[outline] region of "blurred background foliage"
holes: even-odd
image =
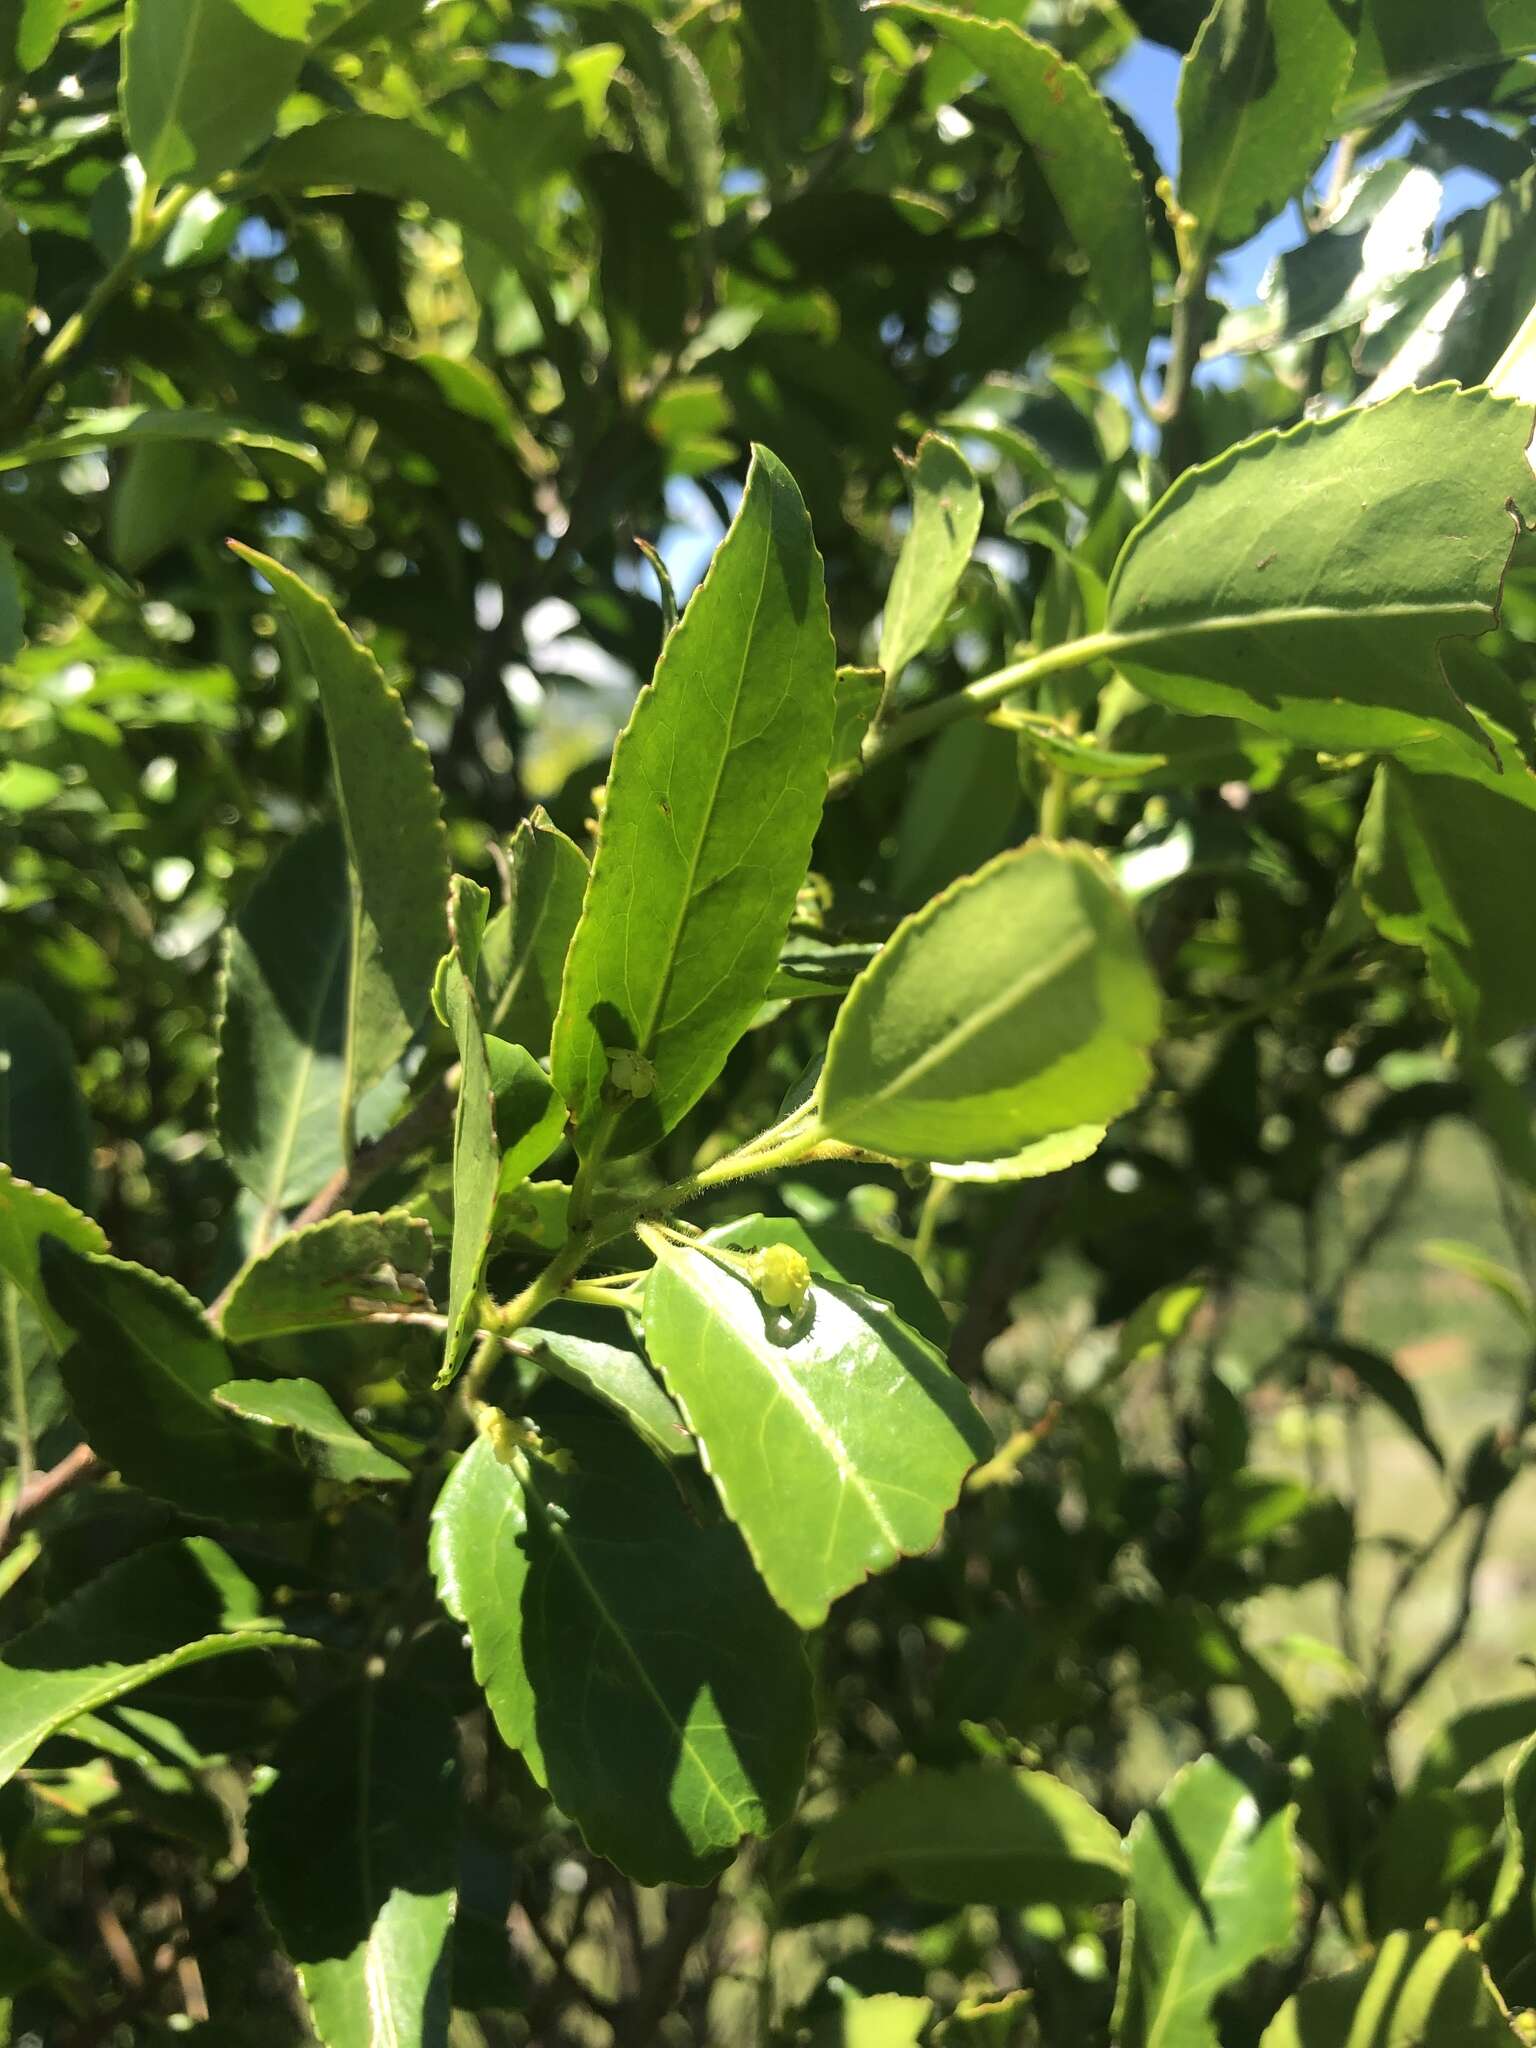
[[[841,661],[869,662],[907,507],[904,462],[927,427],[953,435],[983,479],[982,533],[941,634],[895,683],[910,703],[1095,623],[1109,564],[1170,471],[1256,431],[1444,375],[1479,381],[1536,299],[1535,38],[1459,8],[1341,120],[1307,191],[1213,273],[1204,358],[1166,445],[1158,415],[1177,242],[1153,207],[1160,330],[1144,384],[1118,358],[1049,182],[971,66],[917,24],[843,0],[630,0],[561,6],[372,0],[317,8],[268,132],[237,136],[238,108],[192,98],[210,171],[144,249],[142,175],[118,116],[122,17],[112,4],[7,0],[0,32],[0,1034],[15,1067],[62,1043],[78,1064],[94,1152],[92,1204],[118,1250],[211,1295],[241,1255],[245,1210],[208,1130],[220,929],[256,877],[328,804],[325,737],[305,661],[225,536],[303,563],[398,681],[446,797],[456,868],[494,882],[500,845],[536,801],[578,839],[664,620],[649,542],[686,592],[737,499],[751,440],[772,446],[799,479],[823,550]],[[809,1223],[843,1220],[911,1247],[951,1312],[951,1358],[996,1421],[1003,1450],[972,1482],[941,1549],[845,1599],[825,1634],[815,1815],[905,1763],[1041,1760],[1123,1825],[1190,1756],[1255,1732],[1297,1774],[1309,1891],[1302,1933],[1227,2015],[1225,2043],[1250,2044],[1310,1957],[1339,1966],[1393,1929],[1480,1924],[1496,1870],[1494,1757],[1532,1729],[1530,1509],[1520,1504],[1536,1281],[1526,1037],[1475,1057],[1456,1048],[1419,956],[1376,935],[1349,881],[1370,773],[1218,719],[1181,719],[1092,672],[1045,687],[1041,709],[1112,744],[1112,760],[1068,763],[1073,829],[1115,851],[1170,992],[1172,1034],[1154,1092],[1091,1162],[1018,1191],[806,1168],[778,1196]],[[832,2041],[1025,2041],[1035,2012],[1045,2041],[1107,2038],[1115,1940],[1093,1908],[928,1905],[885,1888],[837,1900],[794,1878],[795,1838],[742,1862],[716,1907],[637,1893],[598,1866],[481,1729],[454,2042],[618,2038],[604,2017],[646,1957],[679,1951],[667,2014],[623,2039]],[[239,1756],[283,1717],[243,1660],[117,1714],[89,1757],[64,1743],[0,1803],[0,1843],[48,1957],[15,1997],[17,2041],[158,2041],[174,2029],[271,2048],[306,2036],[243,1885]],[[1023,733],[974,722],[870,772],[828,810],[796,940],[802,959],[879,939],[899,913],[1027,833],[1060,760]],[[992,0],[1107,87],[1150,192],[1168,113],[1148,96],[1201,23],[1199,0]],[[682,1172],[706,1132],[761,1128],[817,1049],[826,1023],[814,997],[774,1002],[673,1147]],[[118,1489],[69,1505],[48,1546],[54,1595],[149,1529],[155,1511]],[[1529,702],[1536,578],[1518,555],[1482,687]],[[329,1560],[333,1602],[365,1612],[394,1565],[382,1516],[356,1512]],[[185,0],[182,35],[239,33],[238,0]],[[70,1427],[40,1365],[36,1412],[66,1449]],[[421,1666],[454,1684],[453,1647],[428,1631]]]

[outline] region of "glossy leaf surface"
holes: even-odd
[[[666,1248],[646,1283],[645,1344],[700,1446],[726,1512],[736,1521],[771,1592],[802,1628],[818,1626],[833,1599],[902,1555],[923,1551],[934,1540],[968,1467],[991,1448],[988,1432],[938,1352],[881,1304],[851,1287],[822,1282],[792,1322],[766,1307],[745,1280],[702,1252]]]
[[[131,0],[123,41],[122,109],[129,142],[155,185],[174,178],[200,184],[238,163],[270,135],[280,104],[295,84],[304,53],[303,41],[281,33],[283,9],[228,0]]]
[[[479,969],[483,1016],[488,1030],[543,1057],[549,1049],[566,954],[578,920],[589,873],[587,861],[576,844],[554,826],[540,805],[514,832],[508,851],[510,902],[491,917],[485,929]]]
[[[700,1526],[663,1467],[619,1422],[589,1407],[554,1411],[575,1468],[564,1475],[535,1460],[519,1471],[498,1461],[488,1441],[479,1441],[456,1466],[434,1511],[433,1560],[442,1599],[470,1631],[476,1668],[504,1741],[521,1752],[594,1849],[640,1881],[698,1883],[728,1863],[743,1835],[771,1830],[787,1816],[797,1791],[810,1731],[809,1673],[795,1632],[768,1599],[733,1528]]]
[[[1322,153],[1330,130],[1333,105],[1349,74],[1355,48],[1348,23],[1329,0],[1221,0],[1208,17],[1181,70],[1178,103],[1180,138],[1179,203],[1196,217],[1191,239],[1203,250],[1244,241],[1302,187]]]
[[[328,2048],[446,2048],[451,2010],[447,1945],[454,1914],[459,1807],[457,1746],[452,1721],[440,1705],[402,1684],[369,1680],[328,1695],[289,1731],[275,1753],[276,1781],[253,1805],[249,1825],[252,1870],[263,1902],[295,1967],[320,2040]],[[327,1816],[322,1829],[313,1826],[317,1811]]]
[[[1048,1900],[1066,1907],[1095,1905],[1120,1896],[1125,1884],[1126,1857],[1116,1830],[1076,1792],[1044,1772],[976,1766],[953,1772],[924,1770],[889,1778],[865,1791],[814,1835],[806,1873],[816,1882],[836,1886],[883,1874],[917,1897],[950,1904],[981,1903],[1018,1907]]]
[[[1336,114],[1341,129],[1366,124],[1421,88],[1536,50],[1536,22],[1524,0],[1479,0],[1475,8],[1446,8],[1431,0],[1364,0],[1357,33],[1357,49],[1348,87]]]
[[[1448,686],[1436,644],[1450,635],[1477,635],[1493,624],[1502,578],[1518,526],[1509,504],[1536,509],[1536,486],[1525,460],[1531,410],[1517,403],[1443,385],[1247,442],[1180,478],[1127,540],[1111,580],[1107,620],[1121,664],[1144,692],[1183,711],[1236,715],[1300,744],[1331,749],[1380,749],[1441,735],[1482,748],[1478,726]]]
[[[1516,2036],[1475,1949],[1457,1932],[1389,1932],[1373,1960],[1310,1984],[1289,2000],[1262,2037],[1261,2048],[1512,2048]]]
[[[43,1237],[52,1238],[81,1254],[105,1253],[108,1241],[99,1226],[57,1195],[15,1177],[7,1166],[0,1165],[0,1272],[13,1282],[43,1320],[54,1343],[61,1348],[68,1339],[69,1325],[51,1307],[42,1281],[40,1251]]]
[[[1278,1789],[1248,1761],[1236,1764],[1212,1753],[1180,1771],[1156,1805],[1139,1816],[1129,1835],[1133,1919],[1122,1962],[1116,2039],[1126,2048],[1215,2048],[1219,2038],[1212,2010],[1219,1993],[1261,1957],[1285,1945],[1295,1928],[1297,1871],[1290,1816]]]
[[[613,754],[598,852],[565,973],[553,1047],[553,1075],[573,1113],[581,1147],[611,1125],[616,1149],[629,1152],[671,1128],[715,1076],[762,999],[801,883],[825,792],[836,674],[820,562],[800,494],[778,458],[758,448],[739,511],[704,580],[664,646],[653,682],[642,694]],[[655,1072],[647,1092],[605,1105],[611,1055],[635,1053]]]
[[[272,1428],[292,1430],[301,1461],[324,1476],[342,1483],[369,1481],[399,1481],[410,1477],[406,1467],[378,1449],[346,1420],[329,1393],[315,1382],[300,1377],[268,1380],[230,1380],[215,1390],[214,1399],[221,1408]]]
[[[341,1165],[350,912],[345,850],[341,834],[333,825],[313,828],[281,853],[230,927],[225,961],[216,1102],[219,1137],[230,1165],[270,1218],[310,1197]]]
[[[81,1714],[97,1709],[154,1679],[212,1657],[279,1646],[306,1646],[264,1615],[260,1593],[220,1547],[205,1538],[193,1537],[153,1546],[113,1566],[64,1601],[42,1621],[13,1638],[0,1654],[0,1783],[10,1778],[41,1742]]]
[[[921,439],[908,475],[912,517],[892,578],[883,614],[878,660],[885,677],[894,683],[907,664],[928,645],[942,624],[969,560],[980,528],[982,505],[980,486],[960,450],[943,435],[929,433]],[[846,692],[846,683],[839,677],[839,696]]]
[[[1145,218],[1146,196],[1122,133],[1112,113],[1082,70],[1008,21],[984,20],[951,8],[900,0],[900,15],[922,19],[955,44],[982,71],[1038,161],[1041,173],[1089,264],[1093,291],[1134,368],[1141,365],[1152,323],[1150,250]]]
[[[362,1094],[381,1079],[406,1046],[424,1011],[433,970],[446,944],[447,854],[440,805],[428,755],[413,733],[403,706],[370,653],[356,640],[325,601],[282,564],[246,548],[237,550],[270,586],[300,637],[316,680],[326,724],[347,851],[351,909],[344,1049],[343,1115],[350,1119]]]
[[[382,1213],[346,1212],[284,1236],[272,1250],[241,1270],[219,1317],[224,1335],[232,1343],[253,1343],[288,1334],[353,1324],[371,1311],[421,1303],[432,1254],[432,1236],[426,1224],[401,1208]]]
[[[302,1512],[309,1492],[300,1472],[274,1448],[270,1435],[217,1407],[214,1390],[235,1376],[229,1352],[205,1321],[196,1302],[174,1283],[144,1268],[107,1257],[86,1255],[50,1238],[43,1246],[42,1275],[54,1312],[74,1331],[77,1340],[60,1365],[72,1406],[93,1448],[131,1483],[196,1515],[219,1520],[261,1522]]]
[[[1127,906],[1102,863],[1085,849],[1033,842],[960,881],[903,924],[850,990],[833,1031],[818,1092],[823,1125],[834,1137],[902,1157],[979,1160],[1008,1157],[1035,1140],[1114,1116],[1134,1104],[1149,1076],[1146,1049],[1158,1030],[1159,1001]]]

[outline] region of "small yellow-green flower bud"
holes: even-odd
[[[803,1255],[788,1245],[780,1243],[768,1246],[750,1255],[747,1264],[750,1281],[767,1306],[786,1310],[793,1316],[800,1315],[810,1295],[812,1280],[811,1269]]]
[[[654,1091],[656,1075],[653,1064],[637,1052],[627,1049],[621,1049],[610,1054],[608,1070],[609,1085],[615,1094],[633,1100],[645,1099]]]

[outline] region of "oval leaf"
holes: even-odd
[[[1269,1776],[1247,1758],[1212,1754],[1179,1771],[1155,1807],[1139,1815],[1128,1838],[1133,1912],[1122,1958],[1118,2013],[1113,2035],[1120,2048],[1219,2048],[1212,2008],[1218,1995],[1254,1962],[1289,1942],[1295,1925],[1298,1876],[1290,1808],[1284,1804],[1283,1781]]]
[[[1349,74],[1355,48],[1348,24],[1331,0],[1221,0],[1207,18],[1181,69],[1178,97],[1180,140],[1179,203],[1197,220],[1191,236],[1200,253],[1246,240],[1304,185],[1326,146],[1334,104]]]
[[[645,1344],[700,1446],[726,1512],[736,1521],[772,1594],[804,1629],[819,1626],[833,1600],[870,1574],[933,1544],[968,1468],[991,1449],[990,1434],[938,1352],[882,1305],[855,1288],[824,1282],[815,1286],[805,1310],[786,1328],[745,1282],[702,1251],[663,1248],[646,1284]]]
[[[1100,858],[1086,849],[1033,841],[961,880],[899,926],[877,960],[854,982],[834,1027],[818,1092],[822,1125],[833,1137],[899,1157],[977,1161],[1008,1158],[1033,1141],[1116,1116],[1136,1102],[1150,1075],[1147,1050],[1158,1029],[1159,1000],[1127,905]]]
[[[457,1464],[434,1510],[432,1556],[443,1603],[470,1629],[476,1671],[504,1740],[520,1751],[593,1848],[640,1882],[701,1883],[729,1861],[743,1836],[771,1831],[787,1817],[798,1790],[811,1728],[809,1671],[794,1631],[767,1598],[734,1529],[697,1523],[662,1465],[637,1443],[626,1426],[569,1396],[553,1413],[575,1468],[559,1474],[541,1460],[505,1466],[483,1439]]]
[[[980,528],[982,505],[981,490],[968,463],[954,443],[939,434],[924,434],[910,469],[911,522],[902,545],[885,604],[878,657],[884,676],[894,682],[910,660],[923,651],[942,623],[968,563]],[[839,710],[847,695],[846,674],[839,672]]]
[[[252,1806],[248,1825],[252,1871],[264,1906],[297,1973],[324,2048],[446,2048],[451,2011],[447,1943],[454,1915],[460,1805],[457,1750],[452,1720],[435,1702],[401,1684],[375,1681],[350,1686],[325,1698],[287,1733],[275,1754],[277,1780]]]
[[[1531,434],[1531,407],[1442,384],[1243,443],[1205,466],[1186,472],[1130,535],[1116,565],[1107,601],[1111,651],[1143,692],[1184,711],[1235,715],[1302,745],[1337,750],[1382,749],[1442,734],[1485,753],[1478,725],[1449,686],[1436,647],[1442,636],[1480,634],[1495,623],[1503,574],[1520,524],[1513,507],[1536,510],[1536,486],[1524,454]]]
[[[1125,1886],[1126,1858],[1117,1832],[1081,1795],[1044,1772],[975,1766],[953,1772],[919,1770],[884,1781],[858,1797],[814,1836],[805,1874],[817,1883],[837,1886],[884,1874],[916,1897],[948,1904],[987,1903],[1011,1908],[1045,1902],[1063,1907],[1090,1906],[1119,1897]]]
[[[433,1241],[428,1225],[401,1208],[382,1213],[343,1213],[289,1234],[264,1256],[247,1265],[236,1278],[220,1317],[223,1334],[232,1343],[255,1343],[304,1331],[344,1326],[381,1309],[418,1305],[425,1296],[424,1279],[430,1268]]]

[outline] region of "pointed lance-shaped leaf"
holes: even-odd
[[[13,1638],[0,1653],[0,1784],[8,1781],[42,1741],[72,1721],[157,1678],[215,1656],[276,1647],[313,1647],[264,1614],[260,1592],[219,1546],[202,1536],[155,1545],[119,1562],[60,1603],[43,1620]]]
[[[924,434],[910,468],[911,523],[904,538],[885,603],[878,657],[880,669],[894,683],[910,660],[923,651],[942,624],[969,561],[981,525],[982,501],[980,486],[958,446],[940,434]],[[839,698],[845,687],[840,671]]]
[[[309,1504],[309,1488],[297,1466],[278,1451],[271,1431],[234,1416],[215,1404],[214,1391],[236,1375],[228,1349],[207,1323],[197,1302],[172,1281],[137,1265],[72,1249],[55,1238],[43,1239],[40,1267],[52,1309],[77,1335],[59,1368],[73,1409],[92,1447],[130,1483],[195,1515],[238,1523],[300,1516]]]
[[[508,848],[509,900],[486,924],[477,979],[486,1029],[542,1058],[548,1052],[567,952],[578,921],[590,870],[581,849],[552,823],[541,805],[517,826]]]
[[[427,1007],[433,972],[445,946],[448,863],[440,802],[426,749],[414,735],[402,703],[373,658],[318,594],[277,561],[234,543],[235,551],[266,581],[296,629],[313,669],[330,741],[335,784],[347,847],[352,912],[347,986],[343,1120],[349,1137],[358,1100],[399,1058]]]
[[[1134,371],[1140,372],[1152,326],[1152,275],[1145,192],[1116,116],[1082,70],[1049,44],[1029,36],[1011,21],[986,19],[958,9],[917,0],[891,0],[903,15],[918,17],[943,34],[981,70],[1033,154],[1071,233],[1086,257],[1091,288]]]
[[[489,1248],[502,1162],[497,1134],[493,1077],[475,992],[475,977],[489,904],[488,891],[472,881],[455,875],[449,902],[450,949],[439,970],[436,999],[456,1041],[461,1067],[453,1134],[453,1224],[444,1358],[437,1384],[445,1384],[459,1367],[476,1324],[482,1274]]]
[[[1180,137],[1179,203],[1195,220],[1189,232],[1199,254],[1243,241],[1286,205],[1307,181],[1327,143],[1335,103],[1349,74],[1355,47],[1348,22],[1330,0],[1220,0],[1205,21],[1181,69],[1178,97]]]
[[[826,790],[836,671],[821,565],[800,493],[779,459],[759,447],[735,521],[663,652],[614,751],[597,854],[565,972],[553,1046],[553,1075],[573,1113],[580,1150],[633,1152],[673,1127],[712,1081],[762,1001],[805,873]]]
[[[281,104],[296,83],[305,52],[304,32],[310,7],[287,0],[130,0],[122,40],[121,102],[125,131],[152,190],[174,179],[201,186],[238,164],[271,135]]]

